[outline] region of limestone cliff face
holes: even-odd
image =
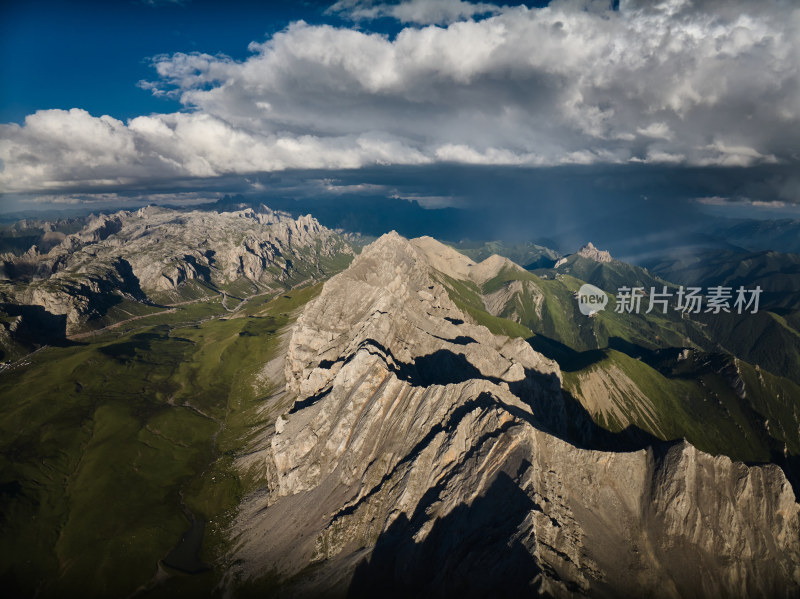
[[[249,209],[227,213],[199,211],[181,212],[148,206],[135,212],[124,212],[95,218],[81,231],[68,237],[58,246],[39,258],[40,278],[58,277],[65,272],[88,272],[114,258],[123,257],[130,262],[132,271],[145,291],[161,291],[176,288],[181,282],[197,278],[218,284],[229,283],[241,277],[260,283],[267,283],[287,273],[289,267],[282,257],[300,249],[315,248],[319,241],[323,256],[334,252],[331,242],[335,235],[308,215],[293,219],[287,214],[272,211],[265,207],[260,211]]]
[[[335,596],[512,596],[537,593],[559,597],[792,597],[800,593],[800,524],[796,499],[780,468],[772,466],[751,467],[702,453],[685,442],[649,446],[607,434],[600,450],[586,418],[562,389],[558,365],[532,350],[524,341],[495,336],[483,327],[470,324],[434,278],[429,251],[390,233],[366,248],[349,269],[332,278],[296,323],[285,359],[286,391],[295,397],[291,409],[279,418],[272,433],[249,459],[263,461],[265,488],[245,501],[231,533],[236,540],[236,578],[255,579],[267,576],[284,582],[285,596],[315,596],[324,590]]]
[[[194,280],[217,288],[243,281],[243,287],[261,290],[276,289],[288,282],[327,276],[323,262],[339,253],[352,253],[352,249],[334,232],[325,228],[309,215],[297,218],[263,207],[258,211],[251,209],[222,213],[203,211],[184,212],[148,206],[135,212],[122,212],[92,218],[82,230],[68,236],[44,255],[34,248],[20,256],[6,256],[2,264],[4,282],[0,283],[0,302],[14,304],[40,306],[50,314],[65,317],[67,333],[71,333],[102,312],[108,295],[141,301],[175,302],[182,301],[180,286]]]

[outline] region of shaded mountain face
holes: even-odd
[[[567,377],[556,362],[533,350],[523,339],[495,334],[479,323],[478,292],[503,272],[516,272],[524,283],[525,271],[497,257],[479,264],[429,238],[409,241],[390,233],[367,247],[348,269],[327,282],[318,298],[307,305],[294,328],[283,361],[284,385],[264,406],[287,405],[287,409],[238,462],[239,469],[258,475],[265,486],[245,500],[230,531],[236,541],[231,578],[258,590],[260,584],[285,596],[351,595],[356,596],[515,596],[537,592],[546,596],[791,597],[800,592],[800,521],[794,492],[779,466],[749,466],[703,452],[685,441],[664,442],[630,424],[618,432],[599,425],[584,403],[570,393]],[[487,312],[492,327],[522,325]],[[635,404],[647,415],[646,394]]]
[[[764,250],[796,253],[800,253],[800,220],[796,219],[755,220],[750,219],[726,219],[715,224],[711,230],[712,234],[727,240],[732,244],[750,251],[757,251]]]
[[[680,257],[664,258],[646,263],[647,267],[651,272],[664,279],[683,285],[725,285],[735,289],[742,285],[748,288],[754,288],[757,284],[763,291],[761,298],[761,306],[785,313],[795,310],[800,303],[800,254],[791,254],[769,251],[750,252],[717,250],[703,252]]]
[[[69,234],[76,233],[85,227],[88,219],[79,217],[67,219],[58,219],[49,221],[31,220],[23,220],[12,223],[0,225],[0,256],[7,260],[25,253],[35,246],[38,252],[46,252],[60,243]]]
[[[67,235],[60,233],[60,242],[43,254],[36,245],[21,254],[6,253],[0,256],[0,306],[3,322],[0,338],[5,338],[7,351],[15,341],[32,346],[146,313],[151,306],[192,301],[222,293],[240,299],[256,293],[271,292],[324,278],[346,266],[354,251],[344,239],[309,216],[293,217],[265,208],[222,213],[199,211],[182,212],[150,206],[134,212],[123,212],[91,218],[83,228]],[[41,229],[59,228],[45,223]]]

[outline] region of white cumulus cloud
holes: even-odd
[[[80,109],[38,111],[21,124],[0,125],[0,188],[8,192],[119,184],[175,177],[207,177],[298,168],[339,169],[381,164],[423,164],[446,162],[535,166],[641,162],[665,164],[740,166],[800,162],[800,5],[781,1],[623,0],[617,12],[607,9],[608,2],[556,0],[545,8],[506,7],[455,0],[415,0],[394,4],[341,1],[334,8],[360,19],[389,16],[410,24],[393,37],[358,29],[295,23],[262,43],[250,43],[251,55],[244,61],[204,54],[178,53],[153,60],[158,78],[144,85],[156,93],[178,96],[186,112],[140,116],[125,123],[107,116],[93,116]]]
[[[469,2],[464,0],[409,0],[397,3],[389,3],[358,0],[340,0],[328,9],[328,13],[337,14],[355,21],[371,20],[383,17],[391,17],[404,23],[425,24],[446,24],[480,15],[498,14],[501,8],[493,4]]]

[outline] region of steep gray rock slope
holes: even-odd
[[[282,596],[456,596],[494,597],[539,594],[558,597],[792,597],[800,591],[800,523],[794,494],[779,467],[750,467],[700,452],[686,442],[632,445],[629,439],[596,435],[562,389],[560,368],[521,340],[501,337],[467,321],[432,275],[436,247],[387,234],[366,248],[347,270],[332,278],[296,322],[285,358],[285,389],[277,396],[291,406],[239,465],[261,470],[265,488],[246,499],[230,532],[235,544],[231,589],[242,582],[275,590]]]

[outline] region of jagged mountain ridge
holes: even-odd
[[[179,211],[151,206],[132,212],[124,211],[92,218],[84,228],[63,238],[60,243],[44,254],[34,246],[21,255],[3,254],[0,299],[14,317],[15,306],[39,307],[42,313],[62,321],[63,332],[71,335],[104,315],[110,306],[126,301],[136,310],[136,304],[173,303],[224,292],[240,297],[259,292],[273,291],[307,281],[323,278],[342,268],[353,251],[349,243],[308,215],[297,218],[264,207],[233,212]]]
[[[437,251],[428,240],[410,242],[390,233],[365,249],[347,270],[326,283],[320,296],[306,307],[293,332],[285,360],[286,393],[294,399],[291,409],[277,420],[274,430],[243,461],[243,466],[262,468],[266,489],[246,500],[232,532],[239,541],[234,557],[243,579],[283,581],[285,593],[312,596],[322,591],[363,596],[381,590],[391,596],[422,594],[481,596],[506,589],[515,594],[534,591],[553,596],[794,596],[800,587],[800,526],[794,493],[778,467],[749,467],[702,453],[687,443],[648,445],[635,435],[612,436],[601,430],[563,389],[560,367],[522,341],[493,335],[454,303],[429,255]],[[445,259],[450,274],[466,265]],[[308,575],[288,581],[303,570]]]

